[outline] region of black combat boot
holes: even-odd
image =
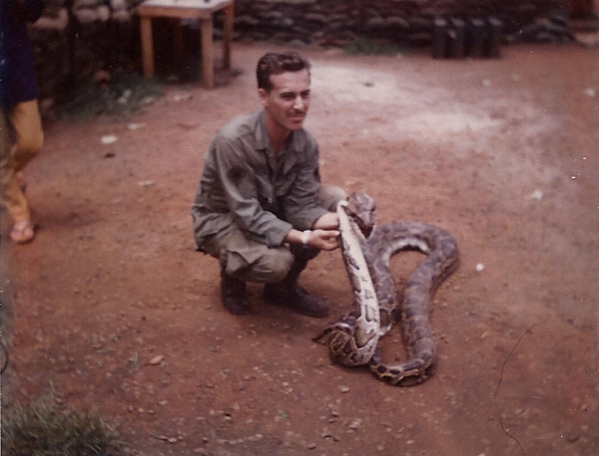
[[[299,261],[296,259],[286,277],[281,282],[273,284],[266,284],[264,291],[265,300],[270,304],[289,308],[298,313],[314,317],[325,317],[329,314],[329,309],[328,305],[318,298],[311,295],[303,288],[296,283],[301,272],[306,266],[307,262]]]
[[[221,299],[224,306],[231,314],[238,315],[245,315],[251,313],[249,302],[246,293],[246,283],[240,280],[223,273],[221,277]]]

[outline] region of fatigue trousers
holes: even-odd
[[[1,142],[0,147],[0,173],[1,199],[9,214],[14,221],[31,220],[30,210],[26,199],[17,180],[17,173],[23,169],[41,150],[43,143],[43,130],[37,99],[16,104],[3,112],[0,127]],[[14,145],[10,147],[12,135],[14,140]]]
[[[245,282],[270,283],[277,283],[282,281],[288,274],[294,262],[304,265],[319,253],[320,249],[306,248],[298,245],[282,246],[270,248],[264,244],[247,238],[241,230],[235,227],[224,235],[215,237],[207,241],[203,245],[205,252],[220,260],[221,272]],[[345,192],[339,187],[328,185],[322,185],[318,195],[318,202],[321,206],[330,211],[335,211],[339,201],[346,198]]]

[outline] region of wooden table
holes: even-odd
[[[143,65],[144,77],[149,78],[154,76],[154,59],[152,29],[152,17],[165,17],[178,19],[178,31],[173,44],[179,46],[178,40],[181,40],[181,29],[180,20],[184,18],[199,18],[201,30],[201,44],[202,78],[203,85],[208,88],[214,87],[213,38],[213,13],[224,9],[223,60],[223,69],[230,69],[231,63],[231,44],[233,28],[233,18],[234,0],[146,0],[137,7],[137,12],[140,17],[140,23]]]

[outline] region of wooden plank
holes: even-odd
[[[203,85],[207,88],[211,89],[214,85],[214,74],[213,51],[213,25],[212,18],[209,19],[201,20],[200,24],[201,26],[201,48],[202,70],[202,75]]]
[[[231,46],[233,33],[233,29],[234,9],[233,2],[224,10],[223,33],[223,69],[228,71],[231,67]]]
[[[152,27],[151,17],[141,17],[140,21],[142,56],[144,78],[150,78],[154,76],[154,61],[153,50]]]
[[[144,6],[143,4],[137,7],[137,13],[141,16],[181,18],[193,18],[204,19],[212,16],[212,13],[208,11],[191,8],[178,8],[154,6]]]
[[[231,65],[231,46],[233,30],[233,0],[147,0],[136,8],[140,18],[140,22],[144,76],[151,78],[154,74],[154,61],[151,22],[153,17],[161,17],[174,18],[179,20],[185,18],[196,18],[200,20],[201,36],[202,82],[205,87],[213,88],[214,82],[213,21],[213,13],[220,10],[224,10],[223,65],[225,69],[229,69]],[[176,29],[174,40],[174,52],[181,44],[180,30]]]
[[[211,14],[226,7],[233,2],[230,0],[209,0],[208,2],[204,0],[146,0],[138,6],[143,7],[163,7],[177,9],[183,9],[187,8],[205,12]]]
[[[173,46],[173,53],[175,57],[176,66],[178,70],[182,68],[184,57],[183,27],[181,21],[182,20],[178,18],[173,20],[173,36],[172,40]]]

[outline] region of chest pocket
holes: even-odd
[[[256,193],[258,201],[262,209],[273,213],[277,213],[277,206],[274,188],[268,176],[269,175],[268,171],[265,167],[262,171],[257,169],[254,176]]]
[[[275,192],[277,197],[279,198],[283,197],[288,194],[290,189],[293,185],[297,178],[301,165],[297,162],[284,169],[282,173],[277,178],[275,184]]]

